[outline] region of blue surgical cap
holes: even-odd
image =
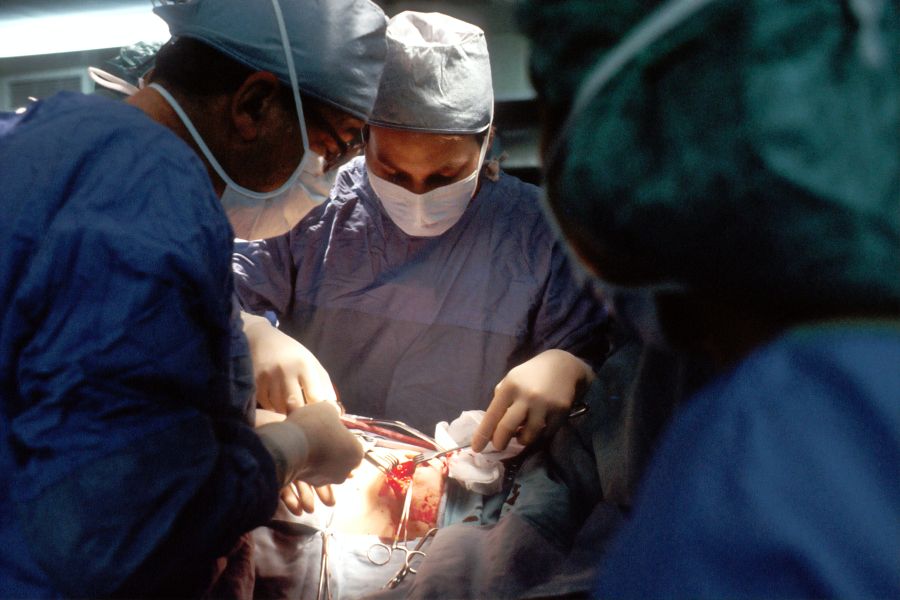
[[[287,31],[300,91],[328,102],[360,118],[367,119],[373,108],[386,53],[385,34],[387,19],[380,7],[368,0],[279,0]],[[153,10],[168,24],[172,37],[183,36],[200,40],[249,67],[274,73],[283,83],[290,84],[290,79],[281,37],[272,2],[249,2],[245,0],[188,0],[179,2],[167,1]]]
[[[387,29],[387,58],[371,123],[388,127],[439,133],[478,133],[490,126],[493,104],[493,91],[489,58],[484,32],[476,26],[443,14],[406,11],[392,17]]]

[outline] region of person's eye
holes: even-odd
[[[387,167],[381,164],[381,170],[383,174],[383,179],[392,182],[396,183],[403,180],[405,176],[402,172],[397,171]]]
[[[447,185],[453,182],[455,178],[454,176],[438,175],[431,175],[425,182],[431,187],[439,187]]]

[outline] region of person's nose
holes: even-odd
[[[427,184],[426,180],[408,180],[403,186],[410,192],[417,194],[424,194],[430,191],[435,187]]]

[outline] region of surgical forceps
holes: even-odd
[[[378,442],[376,438],[364,432],[357,430],[350,430],[360,442],[364,450],[364,459],[368,461],[384,474],[389,475],[400,463],[399,459],[391,454],[375,452]]]
[[[390,475],[396,469],[400,462],[395,456],[388,454],[376,453],[374,448],[364,451],[364,458],[373,465],[380,471],[386,475]]]
[[[413,561],[417,559],[425,559],[425,553],[421,550],[426,541],[437,533],[437,529],[431,529],[423,536],[411,551],[405,542],[407,533],[406,527],[409,522],[409,510],[412,503],[412,481],[409,486],[406,490],[406,496],[403,501],[403,510],[400,514],[400,521],[397,525],[397,530],[394,534],[394,539],[389,546],[382,542],[377,542],[369,546],[366,556],[373,565],[385,565],[390,562],[395,550],[400,550],[404,553],[402,566],[385,585],[386,588],[395,588],[409,572],[415,575],[416,570],[413,566]],[[401,538],[405,543],[400,543]]]
[[[437,528],[432,528],[420,539],[413,550],[407,553],[404,563],[395,575],[389,580],[385,586],[386,589],[393,589],[405,578],[408,573],[416,574],[418,572],[409,564],[414,557],[413,554],[423,559],[427,556],[421,549],[427,540],[434,536],[438,530]]]
[[[342,416],[342,420],[347,427],[357,427],[361,429],[370,429],[378,433],[383,433],[398,440],[405,437],[407,442],[416,445],[421,446],[423,441],[430,448],[438,449],[440,448],[435,439],[412,427],[400,421],[395,420],[371,418],[357,415],[346,414]]]
[[[433,459],[448,455],[458,451],[467,449],[471,447],[471,442],[448,449],[442,449],[426,452],[421,452],[409,460],[398,464],[412,463],[417,466],[422,463],[427,462]],[[582,401],[578,401],[572,406],[568,415],[569,420],[583,415],[589,411],[589,406]],[[398,467],[395,463],[394,468]]]
[[[421,549],[427,539],[434,536],[437,530],[436,528],[429,530],[419,541],[413,550],[409,549],[405,543],[412,496],[412,483],[410,482],[406,492],[403,508],[393,540],[390,546],[381,542],[374,543],[367,551],[367,558],[371,563],[379,566],[389,564],[395,550],[404,551],[404,560],[400,569],[388,582],[384,587],[391,589],[395,587],[405,578],[408,573],[417,573],[412,563],[416,558],[423,559],[427,556]],[[399,543],[401,539],[405,540],[403,544]]]
[[[438,451],[422,452],[412,457],[411,459],[399,464],[404,464],[411,463],[417,466],[433,459],[443,457],[458,451],[464,450],[471,447],[471,443],[467,443],[453,448]]]
[[[412,481],[407,488],[402,511],[392,543],[388,545],[382,542],[377,542],[370,547],[367,552],[367,558],[373,564],[380,566],[388,564],[392,557],[394,550],[402,550],[405,554],[405,563],[409,564],[411,555],[417,554],[424,556],[424,553],[417,550],[411,550],[404,544],[400,544],[401,537],[405,542],[407,533],[407,529],[412,497]]]
[[[343,421],[358,438],[363,445],[364,451],[364,458],[383,473],[390,476],[401,462],[396,456],[386,453],[376,453],[376,448],[383,445],[388,446],[386,442],[392,438],[384,438],[384,434],[390,434],[392,429],[400,432],[401,437],[406,437],[407,442],[395,441],[396,447],[403,448],[410,448],[409,443],[416,443],[411,447],[421,449],[423,442],[432,448],[441,449],[434,439],[400,421],[377,419],[352,415],[343,415]],[[378,430],[382,430],[382,434],[353,428],[362,425],[372,427]],[[421,452],[416,456],[422,456]]]

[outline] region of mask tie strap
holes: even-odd
[[[89,75],[94,82],[102,87],[124,94],[128,96],[132,96],[139,91],[138,87],[119,77],[96,67],[89,66],[87,69]]]
[[[163,87],[157,83],[151,83],[148,87],[153,89],[163,97],[176,113],[196,143],[203,154],[216,172],[228,186],[238,187],[224,170],[219,163],[186,113],[174,97]]]

